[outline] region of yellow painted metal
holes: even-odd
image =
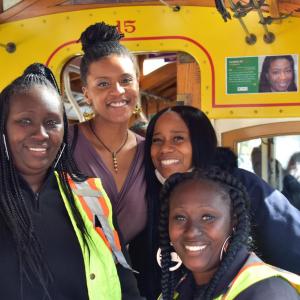
[[[300,93],[247,94],[231,95],[226,95],[226,69],[225,65],[226,57],[233,57],[290,54],[300,54],[300,18],[291,17],[284,20],[279,24],[273,24],[268,28],[276,35],[276,40],[271,44],[266,44],[263,40],[264,31],[259,22],[257,14],[251,13],[244,19],[249,28],[257,37],[257,43],[253,45],[246,44],[245,35],[238,21],[234,19],[225,23],[214,8],[202,7],[183,6],[179,12],[175,12],[164,6],[133,6],[129,7],[100,8],[56,14],[13,22],[0,25],[0,43],[15,42],[18,49],[13,53],[7,53],[4,48],[0,48],[0,85],[1,89],[19,75],[32,62],[48,62],[58,80],[64,64],[73,57],[81,54],[80,44],[75,42],[86,27],[96,22],[103,21],[112,24],[119,22],[122,31],[126,28],[124,44],[131,50],[135,52],[172,51],[184,51],[194,56],[200,67],[201,77],[201,103],[192,103],[202,109],[212,118],[273,117],[285,117],[300,116]],[[295,106],[261,106],[267,104],[289,103]],[[242,104],[249,105],[253,107],[235,107]]]

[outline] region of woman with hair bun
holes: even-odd
[[[143,160],[144,150],[144,139],[140,136],[129,130],[129,121],[138,104],[139,94],[139,74],[137,65],[133,56],[119,41],[123,36],[118,33],[116,26],[111,26],[102,22],[89,26],[81,35],[80,39],[84,53],[81,61],[80,70],[84,96],[87,102],[92,108],[94,112],[94,118],[74,126],[71,136],[73,140],[74,157],[80,170],[87,175],[94,176],[101,178],[104,187],[112,203],[125,243],[129,243],[144,228],[146,221],[146,210]]]
[[[1,92],[0,101],[0,232],[0,283],[1,299],[26,300],[63,300],[67,299],[78,300],[91,300],[108,299],[112,300],[129,299],[140,299],[133,275],[121,249],[118,235],[114,227],[111,204],[98,178],[88,178],[80,173],[76,166],[71,154],[67,136],[68,130],[68,122],[55,79],[51,71],[41,64],[33,64],[26,69],[23,75],[17,78]]]

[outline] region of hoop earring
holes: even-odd
[[[59,153],[56,161],[53,168],[55,169],[62,155],[66,145],[64,142],[62,145],[62,147]]]
[[[10,159],[7,145],[6,140],[5,134],[2,134],[3,142],[5,150],[6,157],[9,162]]]
[[[225,240],[221,248],[220,257],[220,261],[222,261],[224,253],[226,253],[226,251],[228,247],[230,238],[231,238],[231,235],[229,235]]]
[[[174,251],[170,253],[172,262],[176,262],[176,266],[175,264],[174,266],[169,268],[169,271],[172,272],[178,269],[179,269],[182,264],[182,262],[180,258],[176,252]],[[157,254],[156,256],[157,262],[161,269],[161,262],[162,258],[161,253],[161,248],[158,248]]]

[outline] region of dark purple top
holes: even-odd
[[[78,133],[77,142],[75,146],[73,154],[76,162],[81,172],[88,176],[101,178],[103,186],[111,201],[114,213],[117,217],[118,224],[123,237],[126,244],[132,240],[135,236],[143,230],[146,224],[146,209],[144,170],[143,162],[144,150],[144,138],[136,134],[137,144],[137,149],[126,179],[119,193],[114,178],[90,142],[86,138],[78,127]],[[69,135],[70,141],[72,140],[74,132],[74,126],[70,126]]]

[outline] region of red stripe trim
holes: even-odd
[[[74,41],[71,41],[64,43],[58,47],[51,53],[46,62],[45,65],[48,67],[50,63],[53,58],[59,51],[65,47],[70,45],[73,44],[78,43],[78,41],[76,40],[72,40]]]

